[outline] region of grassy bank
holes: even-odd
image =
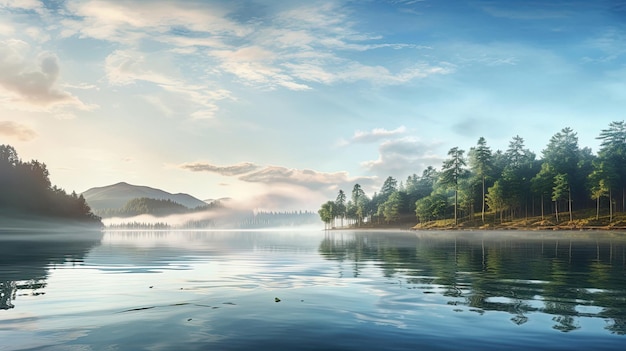
[[[503,230],[626,230],[626,213],[615,213],[611,221],[609,215],[601,216],[596,219],[595,211],[591,210],[584,210],[572,212],[572,221],[569,220],[569,213],[561,213],[558,223],[554,214],[539,216],[531,216],[514,219],[500,219],[499,215],[492,213],[486,214],[485,219],[483,223],[479,212],[470,218],[461,218],[456,226],[453,219],[438,220],[420,223],[413,226],[412,229],[419,230],[437,229],[436,230],[448,229],[452,230],[457,229]]]
[[[417,223],[413,217],[406,216],[400,221],[392,223],[364,223],[358,227],[354,224],[332,227],[332,230],[371,229],[394,230],[617,230],[626,231],[626,213],[615,213],[612,219],[607,215],[598,216],[597,220],[595,210],[581,210],[572,212],[572,221],[569,220],[569,213],[561,213],[558,222],[554,214],[539,216],[531,216],[514,219],[503,217],[501,221],[499,214],[486,213],[484,223],[479,212],[472,216],[460,218],[456,226],[453,219],[446,219]]]

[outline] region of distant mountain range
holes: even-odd
[[[174,194],[158,189],[145,186],[132,185],[125,182],[121,182],[113,185],[92,188],[82,193],[89,206],[95,211],[107,209],[117,209],[121,208],[130,200],[138,198],[146,198],[164,200],[170,200],[191,209],[198,207],[207,205],[207,203],[188,194],[182,193]]]

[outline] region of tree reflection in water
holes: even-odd
[[[531,320],[533,312],[551,315],[554,329],[567,332],[581,328],[580,318],[600,318],[607,322],[605,329],[614,334],[626,334],[626,239],[615,233],[559,233],[535,232],[513,234],[464,232],[453,233],[431,232],[417,232],[414,236],[387,232],[328,232],[318,250],[326,259],[352,263],[355,278],[364,262],[372,262],[381,269],[384,277],[401,280],[411,288],[426,293],[437,293],[450,298],[447,304],[467,307],[473,312],[499,311],[511,314],[510,322],[521,326]]]
[[[45,294],[46,281],[49,268],[69,262],[81,262],[90,249],[99,244],[102,238],[102,232],[93,232],[61,234],[55,233],[23,233],[7,235],[0,234],[0,310],[7,310],[15,307],[14,302],[19,295],[28,295],[35,296]]]

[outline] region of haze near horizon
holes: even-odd
[[[227,197],[246,201],[262,210],[317,209],[321,203],[359,182],[369,195],[379,189],[387,175],[401,180],[430,166],[439,168],[449,149],[456,146],[468,150],[482,135],[493,150],[506,149],[512,137],[519,135],[539,158],[550,137],[566,126],[578,133],[581,147],[598,149],[597,135],[613,121],[624,119],[623,105],[626,100],[625,37],[626,5],[621,1],[422,1],[410,0],[366,1],[229,1],[104,1],[0,0],[0,144],[13,144],[23,159],[37,159],[48,164],[52,183],[79,192],[124,181],[207,199]]]

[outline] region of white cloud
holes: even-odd
[[[29,37],[34,40],[40,42],[45,42],[49,40],[51,38],[49,33],[39,28],[30,26],[30,27],[25,28],[23,32]]]
[[[236,176],[241,181],[249,183],[256,183],[271,187],[274,189],[297,189],[309,191],[319,191],[329,196],[333,195],[338,189],[344,189],[351,188],[356,182],[365,188],[371,188],[377,180],[377,177],[369,177],[365,176],[355,177],[351,177],[348,172],[343,171],[330,173],[317,171],[308,169],[297,169],[278,166],[266,166],[261,168],[261,166],[250,162],[244,162],[236,164],[223,166],[211,164],[206,162],[192,162],[179,165],[178,168],[194,172],[205,172],[214,173],[225,176]]]
[[[28,141],[32,140],[37,137],[37,133],[29,127],[12,121],[0,121],[0,135],[2,135],[10,138],[14,138],[20,141]]]
[[[76,97],[60,88],[58,83],[61,68],[57,56],[48,52],[41,52],[34,61],[30,56],[32,51],[30,45],[23,41],[10,39],[12,40],[0,41],[0,100],[4,101],[11,108],[25,110],[54,112],[60,115],[66,115],[70,113],[66,108],[70,108],[82,110],[92,110],[95,106],[86,105]]]
[[[382,128],[375,128],[370,131],[364,131],[356,130],[350,142],[361,143],[366,143],[375,142],[395,136],[403,134],[406,132],[406,127],[401,126],[393,130],[389,130]]]
[[[83,17],[78,24],[65,23],[73,32],[82,36],[124,43],[132,43],[142,38],[150,36],[154,39],[165,41],[172,38],[168,33],[172,27],[180,26],[193,31],[204,32],[216,35],[229,35],[240,36],[246,34],[249,30],[229,20],[227,11],[217,6],[206,5],[200,2],[187,2],[183,4],[169,1],[152,1],[148,2],[138,1],[121,2],[117,1],[88,1],[81,3],[71,3],[67,6],[74,15]]]
[[[385,43],[381,37],[357,32],[348,12],[339,3],[311,4],[284,9],[275,13],[268,11],[262,19],[238,23],[229,19],[237,5],[221,5],[202,3],[187,3],[183,6],[164,1],[132,2],[89,1],[84,3],[67,5],[71,12],[81,18],[63,21],[65,37],[73,34],[131,45],[148,38],[169,46],[169,52],[181,55],[209,56],[209,62],[217,60],[217,66],[210,69],[233,74],[244,84],[264,89],[285,88],[291,90],[308,90],[312,88],[308,83],[330,84],[363,81],[384,85],[401,84],[435,74],[445,74],[452,71],[449,65],[422,63],[413,67],[405,67],[393,71],[388,67],[367,65],[342,56],[343,51],[361,51],[390,48],[395,49],[419,49],[424,47],[410,43]],[[125,62],[129,67],[118,66],[116,71],[107,72],[112,81],[128,78],[125,69],[136,69],[135,62]],[[147,81],[160,81],[164,76],[144,76],[157,73],[143,70],[141,78]]]
[[[428,166],[439,166],[443,160],[433,151],[438,145],[431,143],[426,143],[411,137],[406,137],[401,139],[389,140],[380,144],[379,151],[379,159],[363,162],[362,166],[368,170],[382,177],[391,176],[402,178],[413,173],[419,173]]]
[[[145,55],[139,52],[127,50],[117,50],[105,58],[105,68],[107,77],[110,83],[116,85],[125,85],[133,83],[138,80],[141,80],[158,84],[171,85],[176,85],[178,82],[160,73],[150,69],[146,59]]]
[[[194,104],[193,110],[190,114],[192,118],[199,119],[212,118],[218,110],[217,101],[232,98],[231,93],[224,89],[211,89],[204,85],[196,85],[175,77],[176,72],[168,73],[163,73],[158,70],[168,70],[169,65],[152,56],[131,50],[117,50],[108,56],[105,61],[105,69],[109,82],[114,85],[128,85],[140,81],[153,83],[165,91],[179,95],[188,101]],[[158,106],[161,110],[172,111],[174,110],[161,101]]]
[[[153,84],[162,89],[165,97],[160,103],[150,102],[162,111],[176,111],[198,119],[213,118],[220,110],[220,101],[236,97],[220,83],[234,76],[239,83],[256,88],[269,90],[280,89],[303,91],[315,89],[315,84],[329,85],[345,83],[366,82],[377,85],[391,85],[402,84],[429,76],[451,73],[452,65],[423,62],[411,66],[397,67],[360,63],[350,52],[356,51],[397,49],[416,50],[424,48],[412,43],[388,43],[380,35],[360,32],[348,9],[342,3],[290,4],[286,6],[268,6],[253,19],[236,19],[245,5],[234,3],[197,2],[176,3],[169,1],[126,1],[92,0],[64,3],[61,11],[48,12],[39,1],[0,1],[5,6],[37,10],[39,21],[48,25],[35,26],[26,24],[17,26],[0,25],[0,33],[19,33],[32,42],[45,42],[53,35],[69,38],[93,38],[114,44],[115,49],[106,56],[104,66],[108,82],[114,85],[129,85],[141,82]],[[41,67],[14,81],[2,76],[0,85],[31,105],[69,105],[86,111],[95,107],[85,105],[73,95],[55,85],[58,78],[58,59],[53,54],[41,59]],[[56,111],[57,116],[72,116],[71,110]],[[180,97],[189,104],[182,109],[183,103],[174,102]],[[0,101],[8,101],[5,93]],[[32,91],[38,86],[39,92]]]
[[[42,3],[40,1],[36,0],[0,0],[0,7],[16,8],[20,9],[31,10],[37,10],[41,8],[42,7]]]
[[[328,173],[305,169],[295,169],[278,166],[268,166],[260,170],[249,174],[238,177],[240,180],[254,183],[277,184],[285,184],[301,186],[311,190],[330,191],[334,191],[340,188],[350,187],[355,183],[359,183],[364,186],[369,186],[377,179],[374,177],[350,177],[348,172],[340,172]]]
[[[11,25],[8,23],[2,22],[4,23],[0,23],[0,35],[5,36],[10,36],[14,34],[15,32],[15,28]]]
[[[260,167],[253,163],[248,162],[240,163],[232,165],[224,166],[219,166],[204,162],[194,162],[192,163],[186,163],[179,166],[180,168],[194,172],[206,172],[215,173],[226,176],[234,176],[249,173],[258,169]]]

